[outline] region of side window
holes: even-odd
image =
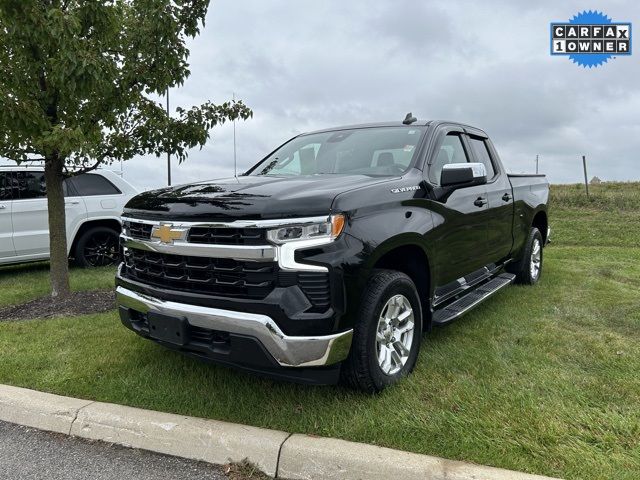
[[[488,148],[484,139],[476,137],[469,137],[470,144],[474,154],[475,160],[484,164],[486,169],[487,175],[487,179],[492,179],[495,175],[495,171]]]
[[[14,188],[14,200],[19,199],[23,199],[46,198],[46,187],[44,175],[44,172],[34,171],[20,171],[14,173],[17,185],[17,196]]]
[[[75,191],[80,196],[112,195],[122,193],[112,183],[102,176],[98,174],[83,174],[66,179],[66,182],[70,183]]]
[[[10,183],[10,178],[11,172],[0,172],[0,200],[12,200],[12,194]]]
[[[449,133],[444,139],[439,149],[435,160],[430,167],[429,172],[429,178],[432,183],[439,185],[440,181],[441,172],[444,165],[454,163],[466,163],[469,161],[465,151],[459,134],[453,133]]]

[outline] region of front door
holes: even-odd
[[[431,206],[434,223],[436,227],[428,236],[427,241],[433,242],[435,249],[434,270],[435,288],[441,287],[482,268],[488,263],[485,253],[487,239],[488,213],[487,189],[485,185],[457,189],[445,200],[441,202],[434,201]],[[452,130],[442,137],[428,166],[428,178],[432,184],[439,185],[441,170],[446,163],[469,163],[471,157],[461,131]]]

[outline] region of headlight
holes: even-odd
[[[281,244],[296,241],[318,239],[334,239],[338,237],[344,228],[345,220],[343,213],[329,216],[328,221],[301,225],[290,225],[267,231],[267,237],[272,243]]]

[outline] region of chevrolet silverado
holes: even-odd
[[[454,122],[417,120],[410,115],[403,121],[335,128],[299,135],[285,143],[241,176],[156,190],[137,195],[125,206],[121,239],[124,260],[117,273],[117,296],[122,323],[139,335],[189,355],[285,379],[322,384],[344,382],[360,390],[377,393],[413,370],[425,331],[454,320],[511,283],[533,285],[541,279],[543,250],[550,237],[547,214],[548,184],[544,175],[508,175],[493,144],[483,130]]]

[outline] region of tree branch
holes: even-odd
[[[104,162],[104,158],[100,160],[96,161],[93,165],[80,167],[81,168],[75,168],[72,170],[69,169],[69,166],[65,165],[64,170],[66,177],[71,177],[83,174],[88,173],[97,169]]]

